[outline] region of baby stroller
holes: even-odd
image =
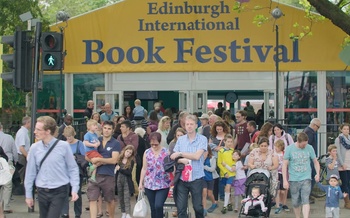
[[[264,213],[260,205],[253,205],[252,201],[248,201],[242,204],[242,206],[238,217],[269,217],[271,206],[272,196],[269,190],[270,188],[270,184],[271,176],[269,171],[264,169],[252,169],[248,174],[247,180],[245,181],[246,191],[245,193],[247,197],[251,196],[252,190],[255,187],[259,187],[260,191],[260,195],[264,195],[263,200],[264,204],[267,209]],[[250,204],[249,209],[247,214],[244,213],[245,208],[245,204]]]

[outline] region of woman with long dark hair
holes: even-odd
[[[131,121],[131,119],[132,121],[134,117],[133,110],[130,105],[128,105],[124,107],[124,111],[123,115],[126,119]]]
[[[345,204],[345,208],[350,209],[350,202],[349,198],[350,188],[350,134],[349,136],[350,130],[350,124],[346,123],[343,123],[339,128],[340,132],[341,132],[335,141],[335,144],[337,148],[337,153],[338,157],[341,167],[339,167],[339,172],[340,178],[342,182],[341,187],[342,192],[349,194],[344,198]]]

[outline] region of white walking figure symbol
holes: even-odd
[[[48,65],[52,65],[53,67],[54,63],[54,59],[53,56],[50,56],[48,59],[49,62]]]

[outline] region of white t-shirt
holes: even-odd
[[[243,167],[243,165],[241,160],[240,160],[236,162],[236,173],[235,180],[237,180],[241,179],[246,178],[245,170],[241,168]]]

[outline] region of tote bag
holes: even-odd
[[[138,196],[137,203],[135,205],[133,213],[133,217],[146,217],[149,209],[149,205],[148,200],[147,201],[145,194],[144,196],[144,192],[140,191]]]
[[[7,184],[8,182],[12,180],[12,173],[11,173],[9,165],[4,158],[0,157],[0,186],[3,185]]]

